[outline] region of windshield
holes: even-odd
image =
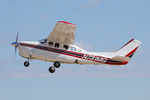
[[[45,44],[47,40],[47,38],[45,38],[38,41],[42,44]]]

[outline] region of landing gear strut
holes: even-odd
[[[25,61],[24,64],[25,67],[28,67],[30,65],[29,61]]]

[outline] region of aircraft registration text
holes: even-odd
[[[83,55],[82,59],[84,59],[97,62],[102,62],[103,63],[107,61],[107,58],[104,57],[91,55],[86,54],[84,55]]]

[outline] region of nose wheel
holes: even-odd
[[[29,61],[25,61],[24,64],[25,67],[29,67],[30,64]]]

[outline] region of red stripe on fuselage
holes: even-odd
[[[129,63],[125,61],[124,62],[118,63],[106,62],[105,63],[105,64],[116,65],[125,65]]]
[[[60,49],[56,49],[56,48],[49,48],[45,46],[35,45],[32,44],[32,45],[31,44],[21,43],[21,45],[26,46],[26,47],[31,47],[31,48],[40,49],[40,50],[50,51],[50,52],[59,53],[59,54],[69,55],[69,56],[77,57],[77,58],[83,58],[81,56],[77,56],[77,55],[82,55],[83,56],[84,54],[81,53],[76,53],[76,52],[66,51],[66,50],[60,50]],[[69,53],[73,53],[73,54],[69,54]],[[66,52],[66,53],[65,52]],[[73,55],[74,54],[74,55]]]

